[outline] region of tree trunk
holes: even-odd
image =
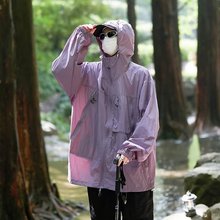
[[[138,48],[137,36],[136,25],[136,21],[135,4],[135,0],[127,0],[127,14],[128,20],[132,27],[134,31],[135,36],[134,49],[134,54],[132,58],[132,61],[136,63],[139,63]]]
[[[15,68],[17,84],[16,90],[17,122],[17,126],[19,142],[19,147],[21,154],[22,162],[24,169],[25,183],[29,198],[29,202],[33,210],[33,215],[42,220],[46,216],[51,219],[72,219],[75,214],[75,206],[72,204],[67,204],[58,198],[58,193],[53,191],[54,187],[56,190],[56,185],[52,186],[49,176],[48,165],[44,141],[43,135],[41,127],[39,103],[38,84],[35,59],[35,55],[33,35],[32,8],[32,1],[26,0],[13,0],[12,9],[15,29],[14,34],[14,43],[16,59],[15,60],[16,68]]]
[[[17,87],[16,91],[17,95],[17,125],[20,149],[24,166],[26,184],[28,193],[30,195],[31,201],[35,204],[40,204],[45,200],[43,199],[49,200],[51,192],[51,184],[48,171],[48,166],[45,149],[44,141],[41,128],[40,118],[39,103],[37,79],[33,38],[32,21],[32,2],[28,0],[14,0],[12,5],[15,30],[15,37],[16,69],[15,68],[17,83]]]
[[[0,219],[9,220],[15,219],[20,220],[33,219],[30,211],[27,197],[24,185],[24,179],[23,174],[21,171],[21,164],[19,158],[18,142],[17,139],[16,124],[15,83],[15,78],[13,72],[14,63],[13,54],[13,44],[12,33],[13,27],[11,13],[11,0],[0,0]]]
[[[199,132],[203,130],[212,126],[220,126],[220,19],[219,4],[217,0],[198,0],[198,39],[197,62],[198,69],[197,80],[197,111],[196,128]]]
[[[183,94],[182,84],[181,67],[181,63],[179,43],[178,18],[177,11],[177,0],[152,0],[152,4],[153,36],[154,54],[155,74],[158,102],[160,113],[160,130],[159,137],[164,139],[175,138],[189,138],[189,128],[187,122],[185,102],[185,98]]]

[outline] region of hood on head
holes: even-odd
[[[117,31],[118,50],[118,53],[124,55],[128,56],[132,56],[134,52],[134,32],[130,24],[125,21],[121,20],[111,20],[101,25],[97,25],[97,28],[95,32],[94,31],[94,36],[96,36],[99,43],[101,49],[101,43],[98,39],[99,34],[101,33],[104,27],[108,27]]]

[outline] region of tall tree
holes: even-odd
[[[137,18],[136,20],[135,4],[135,0],[127,0],[127,15],[129,23],[132,25],[134,31],[135,37],[134,50],[134,54],[132,58],[132,59],[135,63],[139,63],[138,48],[137,35],[136,26],[136,22]]]
[[[168,138],[187,138],[189,134],[188,129],[189,131],[186,117],[185,98],[183,94],[182,84],[181,67],[181,61],[179,43],[178,17],[177,8],[177,0],[152,0],[152,9],[153,31],[154,60],[155,68],[155,76],[157,92],[159,108],[160,112],[160,132],[159,137],[167,139]]]
[[[12,5],[15,31],[15,43],[16,65],[15,73],[16,71],[17,86],[16,90],[17,96],[16,100],[17,102],[17,125],[20,149],[24,165],[25,177],[28,193],[34,204],[42,203],[44,199],[49,199],[51,192],[51,183],[49,178],[47,161],[43,137],[41,128],[40,117],[38,91],[36,67],[35,60],[35,54],[33,41],[32,18],[32,3],[28,0],[14,0]]]
[[[38,84],[35,60],[35,54],[33,34],[32,2],[28,0],[13,0],[12,7],[12,11],[14,23],[14,44],[16,60],[15,58],[16,87],[17,127],[19,143],[19,147],[21,154],[22,162],[24,169],[24,175],[26,188],[29,198],[29,203],[33,209],[32,212],[40,218],[46,215],[53,219],[57,219],[57,216],[62,219],[71,219],[75,213],[71,206],[73,204],[67,205],[59,200],[57,192],[53,190],[55,185],[51,185],[48,169],[48,165],[44,141],[41,127],[40,118]]]
[[[15,219],[22,220],[33,219],[31,215],[25,188],[23,175],[19,158],[19,152],[16,128],[16,115],[15,92],[15,79],[13,71],[14,64],[13,47],[13,39],[12,34],[13,30],[13,26],[11,14],[11,0],[0,0],[0,123],[0,193],[0,219],[8,220]]]
[[[197,60],[198,71],[197,78],[197,112],[196,127],[198,131],[202,131],[202,130],[214,125],[220,126],[220,19],[219,0],[198,0],[198,37]]]

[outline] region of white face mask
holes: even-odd
[[[117,51],[117,36],[116,36],[109,38],[110,37],[105,37],[102,41],[102,50],[107,54],[111,56],[115,54]]]

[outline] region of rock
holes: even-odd
[[[189,191],[197,195],[196,203],[198,204],[199,203],[204,204],[210,207],[211,206],[215,204],[220,202],[220,161],[219,163],[220,154],[216,153],[210,153],[210,154],[202,156],[200,160],[198,161],[197,166],[192,170],[188,172],[184,180],[185,186],[186,191],[190,190]]]
[[[196,105],[195,102],[195,98],[196,84],[195,80],[188,79],[183,81],[183,91],[186,98],[187,109],[187,113],[189,114],[193,113]]]
[[[196,212],[197,215],[202,217],[207,215],[205,214],[206,212],[209,208],[209,207],[203,204],[199,204],[195,206]]]
[[[202,156],[201,157],[197,162],[196,165],[196,167],[198,167],[206,163],[210,163],[208,162],[215,163],[220,163],[220,153],[212,152],[214,153],[209,153]]]
[[[181,213],[176,213],[168,216],[162,219],[165,220],[178,220],[176,219],[181,220],[190,220],[191,218],[190,217],[186,217],[185,213],[183,212]]]
[[[61,95],[59,93],[55,93],[54,95],[50,97],[46,100],[45,101],[40,103],[40,111],[42,112],[46,112],[44,113],[50,112],[54,110],[56,105],[59,101]]]
[[[203,220],[203,218],[199,216],[197,216],[197,215],[191,218],[192,217],[186,217],[185,213],[175,213],[177,214],[173,214],[162,219],[165,220]]]
[[[52,136],[45,136],[44,139],[45,141],[47,154],[49,161],[60,160],[58,161],[66,160],[68,158],[69,146],[69,142],[65,142],[60,140],[58,136],[54,135],[50,135]]]
[[[211,207],[210,208],[209,210],[211,214],[211,220],[220,220],[220,203],[218,203],[216,204]]]
[[[44,135],[47,136],[53,135],[57,134],[57,130],[55,125],[47,121],[42,120],[41,123],[42,128],[43,132]]]
[[[191,218],[186,216],[186,214],[184,212],[178,213],[173,214],[162,219],[165,220],[191,220],[189,219],[194,220],[204,220],[206,219],[202,217],[205,216],[208,209],[209,208],[205,205],[203,204],[199,204],[195,206],[196,212],[196,216],[195,216]]]

